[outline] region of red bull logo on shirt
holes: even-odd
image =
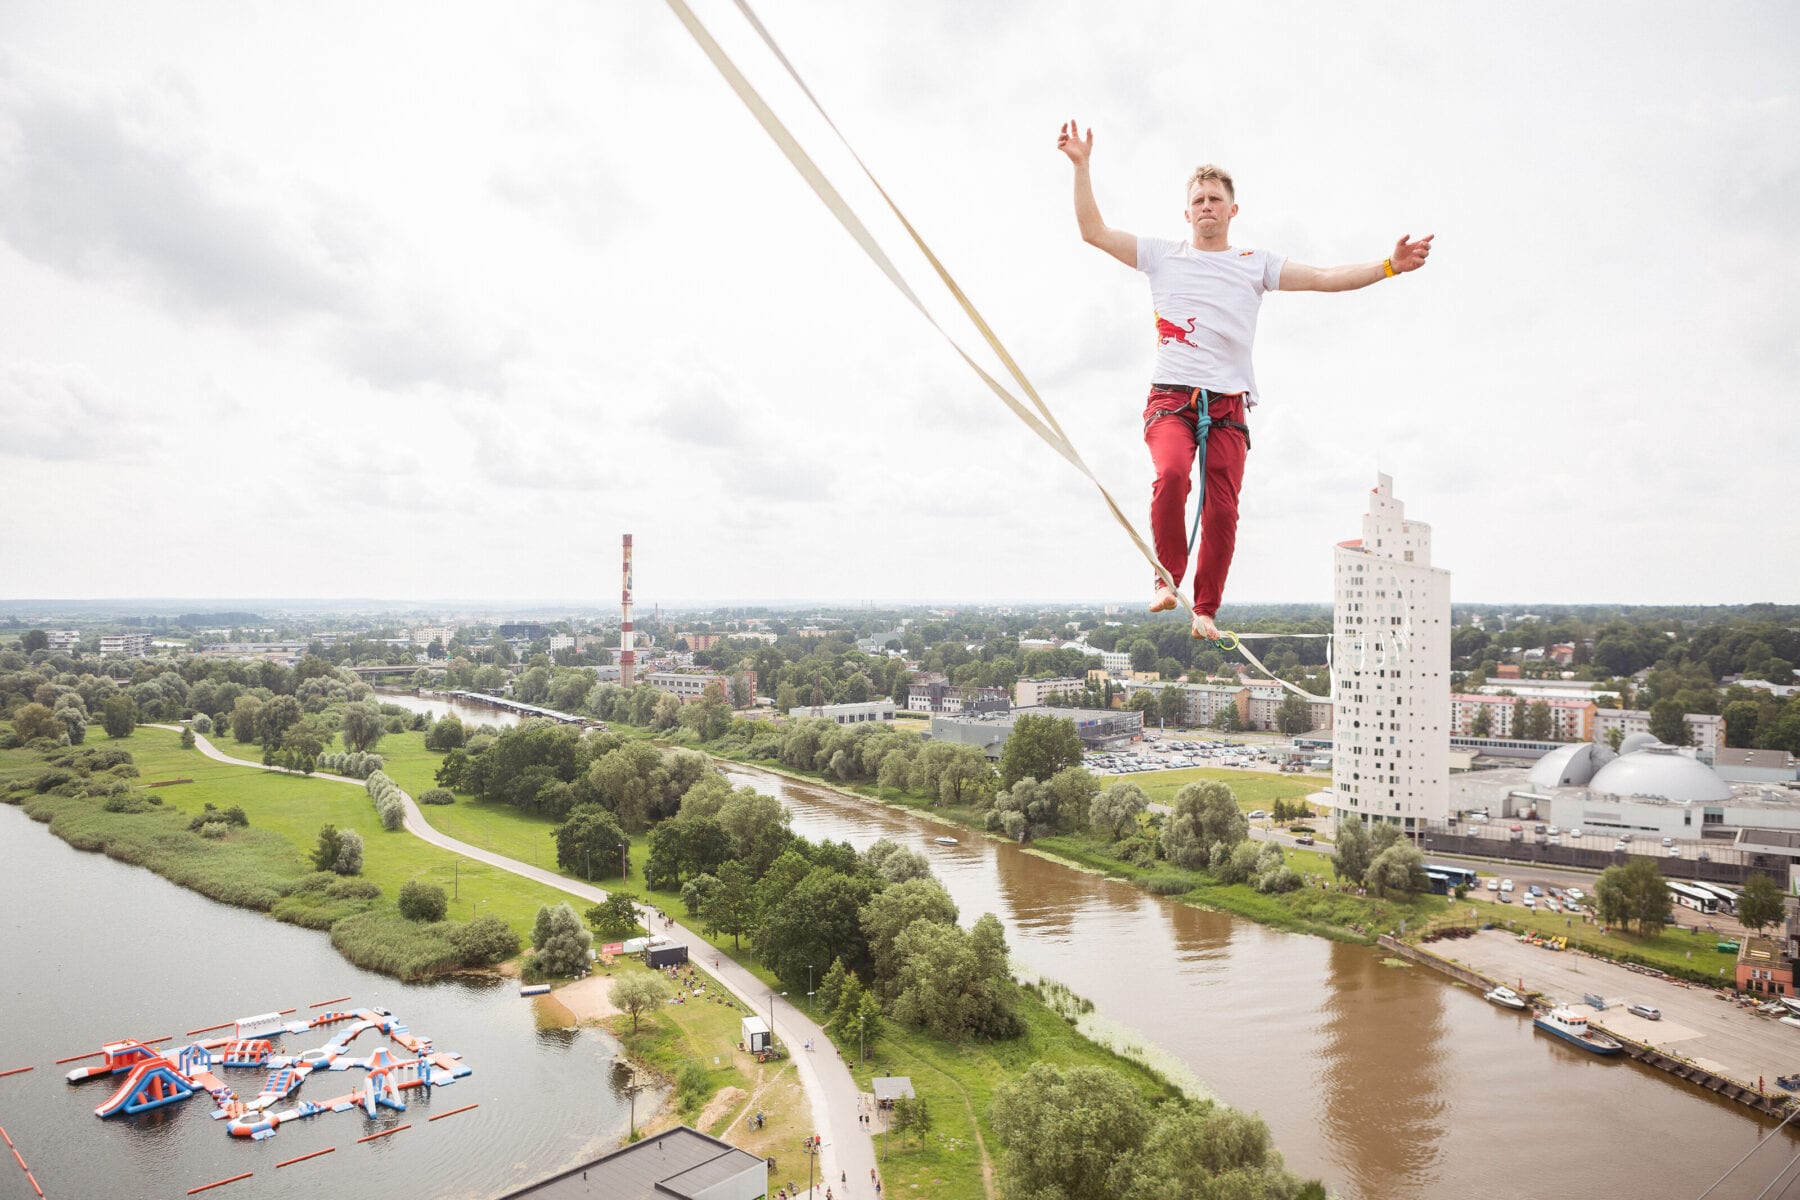
[[[1188,336],[1194,331],[1197,318],[1189,318],[1185,329],[1161,317],[1159,313],[1154,313],[1158,345],[1167,345],[1172,339],[1190,347],[1195,345]]]

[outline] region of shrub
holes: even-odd
[[[152,798],[134,793],[128,790],[120,790],[107,793],[102,806],[106,812],[125,814],[137,814],[150,811],[157,804]]]
[[[530,962],[548,975],[572,976],[587,968],[593,936],[582,923],[581,919],[566,902],[553,906],[540,906],[534,925],[532,941],[534,954]]]
[[[407,920],[393,909],[383,907],[343,918],[331,926],[330,936],[333,946],[357,965],[408,980],[422,979],[463,965],[461,954],[449,935],[450,926],[444,923],[419,924]]]
[[[398,896],[398,906],[402,915],[415,922],[434,922],[443,920],[448,904],[447,896],[438,885],[412,880],[403,885]]]
[[[1171,872],[1163,872],[1146,877],[1142,882],[1145,888],[1155,894],[1162,895],[1177,895],[1192,890],[1195,884],[1189,877]]]
[[[683,1066],[679,1074],[677,1086],[681,1110],[685,1113],[691,1113],[700,1108],[712,1091],[708,1072],[699,1062],[690,1059]]]
[[[209,735],[213,732],[213,721],[206,713],[198,713],[192,719],[192,731],[204,736]]]
[[[404,800],[405,794],[394,781],[383,772],[377,770],[369,775],[366,786],[384,828],[389,831],[398,830],[403,824],[405,815]]]
[[[324,873],[322,877],[327,881],[323,889],[325,895],[337,899],[359,899],[370,900],[378,898],[382,895],[382,887],[373,881],[352,877],[340,877],[330,873]]]
[[[231,827],[222,821],[208,821],[200,826],[197,831],[201,837],[209,839],[217,839],[225,837],[229,834]]]
[[[231,827],[249,827],[249,819],[241,806],[233,806],[222,811],[209,802],[204,805],[202,812],[190,821],[188,829],[198,831],[206,824],[219,823]]]
[[[521,945],[519,936],[500,918],[493,916],[483,916],[469,923],[450,927],[449,936],[459,955],[463,966],[483,966],[501,962],[518,954]]]
[[[423,805],[450,805],[455,803],[455,794],[448,789],[439,787],[428,790],[418,798],[418,802]]]

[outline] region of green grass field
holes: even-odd
[[[1238,769],[1196,767],[1136,773],[1117,777],[1102,777],[1103,784],[1115,778],[1124,779],[1139,785],[1154,803],[1171,804],[1176,793],[1189,783],[1217,780],[1228,785],[1244,811],[1270,808],[1276,799],[1288,801],[1305,800],[1310,794],[1329,787],[1330,780],[1317,776],[1304,774],[1284,775]]]
[[[1487,898],[1496,894],[1483,891],[1453,905],[1434,924],[1470,924],[1469,911],[1475,909],[1475,923],[1489,922],[1517,933],[1529,930],[1547,937],[1567,937],[1569,947],[1586,950],[1611,959],[1642,963],[1691,980],[1717,985],[1733,983],[1736,954],[1717,952],[1716,944],[1725,936],[1671,925],[1653,938],[1619,930],[1603,931],[1599,924],[1583,922],[1578,916],[1525,909],[1520,903],[1503,904]],[[1447,956],[1454,956],[1453,942],[1433,943],[1433,949]]]
[[[383,831],[365,789],[343,783],[215,762],[195,750],[182,750],[176,732],[142,725],[127,739],[89,739],[94,745],[124,748],[132,753],[143,784],[185,777],[193,782],[153,789],[168,812],[181,814],[178,819],[152,812],[135,816],[105,813],[92,801],[59,801],[58,832],[77,825],[90,845],[105,842],[110,830],[127,837],[131,822],[152,818],[182,827],[209,802],[219,808],[240,805],[249,817],[253,832],[278,836],[288,849],[284,856],[264,848],[261,869],[277,880],[297,878],[313,869],[307,860],[323,824],[356,830],[364,837],[365,853],[362,877],[379,884],[390,903],[404,883],[416,879],[439,884],[453,900],[448,917],[466,921],[476,914],[498,916],[527,938],[539,906],[569,899],[560,892],[484,864],[460,859],[400,831]],[[26,750],[0,752],[0,770],[36,772],[38,760]],[[251,757],[259,751],[226,739],[216,745],[227,754]],[[217,845],[231,848],[232,838]]]

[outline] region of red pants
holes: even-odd
[[[1151,526],[1157,559],[1179,585],[1188,562],[1188,527],[1186,511],[1197,447],[1192,398],[1189,392],[1151,391],[1144,413],[1145,438],[1155,469],[1151,506]],[[1215,423],[1210,429],[1206,452],[1201,530],[1193,589],[1195,613],[1216,616],[1233,556],[1238,515],[1238,499],[1248,448],[1244,431]],[[1212,396],[1208,410],[1213,421],[1229,420],[1244,423],[1244,395]]]

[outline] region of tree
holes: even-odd
[[[572,976],[587,968],[592,940],[592,935],[571,907],[566,902],[540,908],[535,919],[532,940],[535,964],[545,975]]]
[[[1619,751],[1625,736],[1623,726],[1615,725],[1606,730],[1605,739],[1608,746],[1615,754]]]
[[[250,744],[257,740],[258,721],[263,702],[259,696],[246,694],[236,697],[231,714],[230,725],[235,741],[241,744]]]
[[[1186,696],[1182,688],[1169,686],[1158,689],[1157,706],[1157,714],[1165,724],[1176,725],[1181,724],[1185,716],[1186,704]]]
[[[1780,923],[1785,915],[1785,905],[1782,891],[1772,878],[1762,873],[1752,873],[1745,882],[1738,901],[1737,916],[1743,925],[1759,933],[1766,927]]]
[[[1009,787],[1026,776],[1039,780],[1048,780],[1065,768],[1080,765],[1084,750],[1073,722],[1067,718],[1027,714],[1017,720],[1003,747],[1000,768],[1001,787]]]
[[[1528,704],[1524,696],[1516,696],[1513,702],[1511,716],[1511,737],[1516,740],[1522,740],[1526,737]]]
[[[346,705],[342,711],[340,730],[346,748],[353,751],[372,751],[385,733],[385,722],[378,705],[372,701],[362,701]]]
[[[136,704],[129,695],[121,692],[108,697],[102,707],[102,721],[108,735],[115,738],[128,737],[133,731],[137,721]]]
[[[1536,700],[1527,706],[1525,717],[1525,740],[1548,741],[1553,733],[1552,713],[1548,701]]]
[[[633,1033],[638,1032],[640,1016],[659,1007],[669,998],[669,988],[658,975],[632,972],[616,978],[609,988],[609,998],[615,1007],[631,1016]]]
[[[1156,644],[1146,639],[1140,639],[1133,642],[1128,651],[1133,672],[1148,672],[1155,669],[1158,656]]]
[[[300,721],[303,715],[298,701],[291,695],[277,695],[262,705],[256,714],[255,727],[256,739],[267,749],[279,748],[286,731]]]
[[[438,885],[412,880],[402,886],[397,899],[399,912],[409,920],[417,922],[435,922],[443,919],[448,908],[448,899],[443,889]]]
[[[39,703],[29,703],[18,709],[13,716],[14,731],[21,742],[26,742],[40,738],[49,738],[59,741],[66,735],[66,727],[63,721],[57,717],[51,708]]]
[[[910,1135],[921,1141],[931,1132],[933,1125],[932,1114],[922,1098],[899,1097],[893,1103],[889,1123],[889,1131],[904,1138]]]
[[[724,933],[733,937],[734,949],[741,948],[741,936],[752,928],[757,911],[755,881],[741,862],[729,861],[721,865],[718,875],[718,886],[708,901],[702,915],[708,933]]]
[[[1423,853],[1416,848],[1403,842],[1397,842],[1382,850],[1371,859],[1365,872],[1364,881],[1371,895],[1378,897],[1396,897],[1420,892],[1429,887],[1429,880],[1425,873]]]
[[[1671,900],[1666,884],[1654,861],[1648,858],[1638,857],[1623,866],[1609,867],[1600,874],[1595,883],[1596,907],[1603,922],[1610,925],[1628,926],[1635,924],[1639,933],[1645,936],[1656,936],[1671,920]]]
[[[931,878],[930,864],[923,854],[903,847],[888,839],[880,838],[861,854],[867,868],[892,883]]]
[[[1309,732],[1312,723],[1309,705],[1304,699],[1290,692],[1278,707],[1276,713],[1276,728],[1284,735],[1292,736]]]
[[[1159,711],[1159,700],[1155,690],[1148,688],[1140,688],[1132,692],[1125,704],[1125,710],[1141,712],[1147,720]]]
[[[1478,706],[1470,724],[1470,735],[1479,738],[1486,738],[1492,735],[1492,722],[1488,706],[1483,704]]]
[[[809,968],[821,969],[841,955],[849,969],[867,972],[870,964],[869,946],[860,922],[860,911],[876,891],[874,882],[865,876],[851,877],[826,867],[813,868],[791,889],[778,882],[763,893],[768,897],[755,928],[756,956],[790,989],[805,985]]]
[[[1226,704],[1219,710],[1214,719],[1214,728],[1222,732],[1239,732],[1242,728],[1242,719],[1235,704]]]
[[[893,980],[900,970],[894,946],[901,935],[918,921],[954,926],[959,909],[946,890],[933,878],[918,878],[893,885],[872,897],[860,911],[860,923],[868,944],[876,981],[880,983]]]
[[[1360,818],[1354,815],[1346,815],[1338,822],[1335,849],[1332,860],[1335,873],[1339,878],[1360,884],[1364,879],[1373,855],[1368,830]]]
[[[1649,732],[1664,743],[1673,746],[1686,746],[1692,742],[1682,706],[1676,699],[1660,699],[1650,706]]]
[[[609,938],[629,938],[637,935],[641,927],[635,902],[629,895],[616,891],[608,894],[605,900],[587,909],[584,915],[590,926],[597,932]]]
[[[47,631],[39,629],[30,629],[21,637],[21,648],[27,654],[48,649],[49,640]]]
[[[361,835],[351,828],[338,833],[338,851],[331,868],[335,873],[347,876],[360,874],[363,866],[364,844]]]
[[[628,841],[613,814],[597,804],[576,804],[566,819],[549,833],[556,840],[557,865],[588,880],[611,875],[622,863],[621,847]]]
[[[997,1090],[991,1112],[992,1127],[1005,1147],[1002,1175],[1005,1200],[1073,1200],[1130,1194],[1116,1187],[1115,1169],[1142,1145],[1152,1125],[1149,1108],[1122,1073],[1100,1067],[1078,1066],[1065,1070],[1041,1061]]]
[[[325,871],[334,870],[341,846],[341,838],[334,825],[326,824],[320,830],[316,846],[312,853],[312,861],[316,870]]]
[[[1182,867],[1202,869],[1209,865],[1212,846],[1217,842],[1231,848],[1248,838],[1248,822],[1229,789],[1217,780],[1185,785],[1176,794],[1170,815],[1165,821],[1162,833],[1164,857]]]
[[[1128,781],[1118,781],[1109,785],[1096,796],[1090,806],[1090,823],[1093,828],[1106,834],[1110,840],[1116,841],[1137,827],[1138,818],[1148,807],[1148,797],[1141,787]]]
[[[892,955],[897,971],[890,985],[894,1018],[952,1041],[968,1037],[1003,1038],[1016,1036],[1024,1027],[1011,1008],[1012,985],[1008,970],[1004,935],[997,918],[988,912],[968,932],[955,924],[920,920],[910,923],[893,942]]]
[[[437,751],[446,751],[462,747],[466,741],[466,731],[462,721],[452,712],[433,724],[425,739],[425,749]]]

